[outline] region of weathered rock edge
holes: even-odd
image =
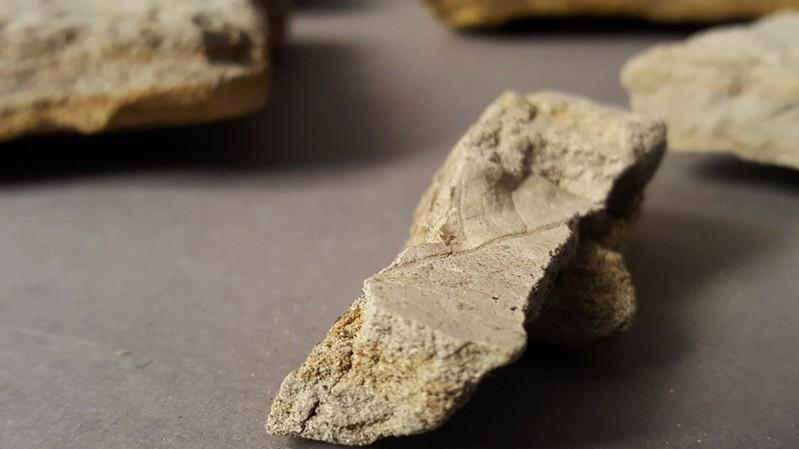
[[[637,18],[660,22],[671,23],[689,22],[702,23],[750,19],[782,9],[799,7],[799,0],[640,0],[443,0],[425,0],[426,4],[437,17],[451,27],[460,28],[486,28],[500,26],[514,20],[529,18],[565,17],[570,16],[605,16]]]
[[[74,0],[66,3],[43,0],[6,0],[0,4],[0,124],[0,141],[27,134],[60,131],[95,133],[119,128],[165,126],[204,122],[241,115],[259,109],[267,99],[269,74],[268,53],[269,27],[263,6],[257,0],[194,0],[118,2],[103,0]],[[273,14],[270,19],[274,27],[283,21],[283,14]],[[272,41],[280,39],[276,31]]]
[[[390,266],[366,280],[361,295],[298,369],[287,375],[274,401],[266,426],[268,432],[352,445],[368,444],[382,437],[419,433],[438,427],[467,400],[475,387],[488,372],[516,360],[526,347],[525,325],[541,311],[550,285],[562,270],[591,275],[608,262],[612,273],[619,271],[618,240],[641,198],[641,191],[656,169],[665,148],[665,128],[659,123],[558,93],[541,93],[524,97],[507,92],[494,102],[453,150],[419,204],[407,247]],[[599,301],[602,310],[617,315],[615,329],[596,329],[597,335],[624,327],[629,319],[628,297],[617,301]],[[585,296],[571,296],[571,286],[555,287],[554,296],[573,304],[565,308],[576,312]],[[616,289],[628,293],[625,279],[605,275],[595,285],[608,287],[599,296]],[[572,337],[561,325],[543,326],[544,335]],[[590,316],[587,329],[608,317]],[[554,322],[564,316],[560,308],[550,310]]]
[[[622,73],[622,83],[630,95],[632,108],[637,112],[661,119],[667,122],[670,148],[680,151],[731,153],[745,160],[799,169],[799,9],[769,16],[751,25],[719,27],[698,34],[681,43],[656,46],[628,61]]]

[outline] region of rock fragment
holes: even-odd
[[[266,101],[268,87],[267,24],[262,5],[254,0],[156,0],[130,1],[82,0],[61,1],[39,0],[0,0],[0,140],[26,134],[62,130],[92,133],[123,127],[174,125],[209,121],[254,111]]]
[[[571,304],[563,310],[590,310],[586,317],[570,323],[561,309],[551,308],[548,314],[553,324],[538,329],[541,336],[578,341],[616,331],[630,321],[632,290],[618,252],[624,228],[638,206],[644,186],[655,171],[665,147],[665,132],[662,124],[561,94],[543,93],[525,96],[507,93],[495,101],[455,147],[418,206],[408,245],[390,266],[365,280],[361,295],[298,369],[287,375],[275,399],[266,426],[270,433],[355,445],[367,444],[380,438],[418,433],[438,427],[465,402],[485,374],[518,358],[527,344],[526,326],[553,297]],[[615,316],[600,316],[593,305],[578,305],[589,296],[575,291],[570,285],[555,286],[554,297],[547,292],[565,270],[574,270],[564,281],[582,275],[603,277],[595,283],[587,280],[579,284],[596,290],[604,311]]]
[[[638,112],[667,121],[670,147],[676,150],[708,152],[729,152],[747,160],[799,169],[799,10],[769,16],[749,26],[727,26],[700,33],[682,43],[658,46],[632,59],[623,70],[622,83],[631,96],[632,107]]]
[[[784,8],[799,7],[799,0],[599,0],[425,0],[436,16],[451,26],[461,28],[478,28],[498,26],[513,20],[538,17],[590,16],[609,16],[638,18],[663,22],[708,22],[725,21],[754,18]]]

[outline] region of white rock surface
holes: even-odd
[[[63,130],[91,133],[119,127],[169,125],[207,121],[242,114],[260,107],[266,99],[268,67],[266,56],[267,27],[262,6],[256,0],[147,0],[125,1],[93,0],[0,0],[0,140],[30,133]]]
[[[347,444],[366,444],[383,437],[423,432],[437,427],[466,401],[477,384],[489,372],[518,358],[527,345],[526,323],[539,314],[553,280],[585,246],[587,254],[597,254],[593,249],[613,240],[610,236],[636,207],[644,186],[656,169],[665,147],[664,128],[659,123],[552,92],[524,97],[507,93],[492,104],[454,149],[419,205],[407,247],[390,266],[366,280],[361,295],[298,369],[287,375],[273,404],[267,423],[268,432]],[[618,266],[610,263],[605,270],[616,270]]]
[[[670,147],[676,150],[720,152],[730,152],[744,159],[764,163],[781,165],[799,169],[799,11],[790,11],[769,16],[751,25],[722,27],[698,34],[685,42],[658,46],[632,59],[622,73],[622,83],[630,93],[633,110],[667,121]]]

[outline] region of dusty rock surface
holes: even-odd
[[[654,21],[671,22],[702,22],[725,21],[757,17],[784,8],[799,7],[799,0],[673,0],[667,1],[657,0],[453,0],[424,0],[436,15],[451,26],[463,28],[486,27],[501,25],[511,20],[536,17],[579,16],[611,16],[641,18]]]
[[[727,26],[701,33],[681,43],[658,46],[632,59],[622,73],[622,83],[630,94],[632,106],[636,111],[662,119],[668,123],[670,147],[676,150],[720,152],[729,152],[747,160],[790,167],[799,169],[799,10],[769,16],[749,26]]]
[[[419,433],[438,427],[467,400],[485,374],[518,358],[526,346],[528,325],[554,297],[566,305],[546,308],[550,324],[532,327],[542,337],[575,341],[605,335],[625,327],[632,312],[633,291],[617,248],[639,203],[644,186],[655,171],[665,147],[665,130],[660,123],[561,94],[545,93],[523,96],[507,93],[495,101],[455,147],[418,206],[407,247],[391,265],[365,281],[362,293],[297,370],[287,375],[275,399],[266,426],[269,432],[353,445],[367,444],[383,437]],[[570,280],[584,275],[596,280],[581,280],[578,287],[598,294],[577,293]],[[566,317],[574,312],[583,314],[578,320]]]
[[[268,86],[267,40],[268,28],[262,5],[253,0],[150,0],[134,1],[80,0],[60,1],[38,0],[1,0],[0,8],[0,140],[25,134],[62,130],[93,133],[121,127],[173,125],[207,121],[244,114],[261,106],[266,101]]]

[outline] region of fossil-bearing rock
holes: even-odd
[[[799,0],[605,0],[425,0],[436,16],[451,26],[461,28],[477,28],[498,26],[513,20],[540,17],[589,16],[609,16],[639,18],[663,22],[705,22],[726,21],[757,17],[784,8],[799,7]]]
[[[644,186],[655,171],[665,147],[665,130],[660,123],[561,94],[543,93],[525,96],[507,93],[492,104],[451,153],[418,206],[408,244],[391,265],[365,281],[361,295],[298,369],[287,375],[275,399],[266,425],[268,432],[347,444],[366,444],[383,437],[420,433],[437,427],[459,408],[486,374],[519,358],[527,343],[526,325],[543,338],[580,342],[625,328],[632,312],[632,287],[618,251],[627,224],[637,209]],[[536,325],[534,320],[541,313],[547,324]]]
[[[749,26],[728,26],[701,33],[681,43],[658,46],[632,59],[623,70],[622,82],[631,97],[632,108],[639,112],[667,121],[670,146],[676,150],[720,152],[729,152],[748,160],[799,169],[799,10],[769,16]]]
[[[209,121],[254,111],[265,102],[268,90],[267,23],[262,5],[254,0],[150,0],[128,1],[89,0],[52,1],[48,0],[0,0],[0,140],[26,134],[62,130],[90,133],[125,127],[172,125]]]

